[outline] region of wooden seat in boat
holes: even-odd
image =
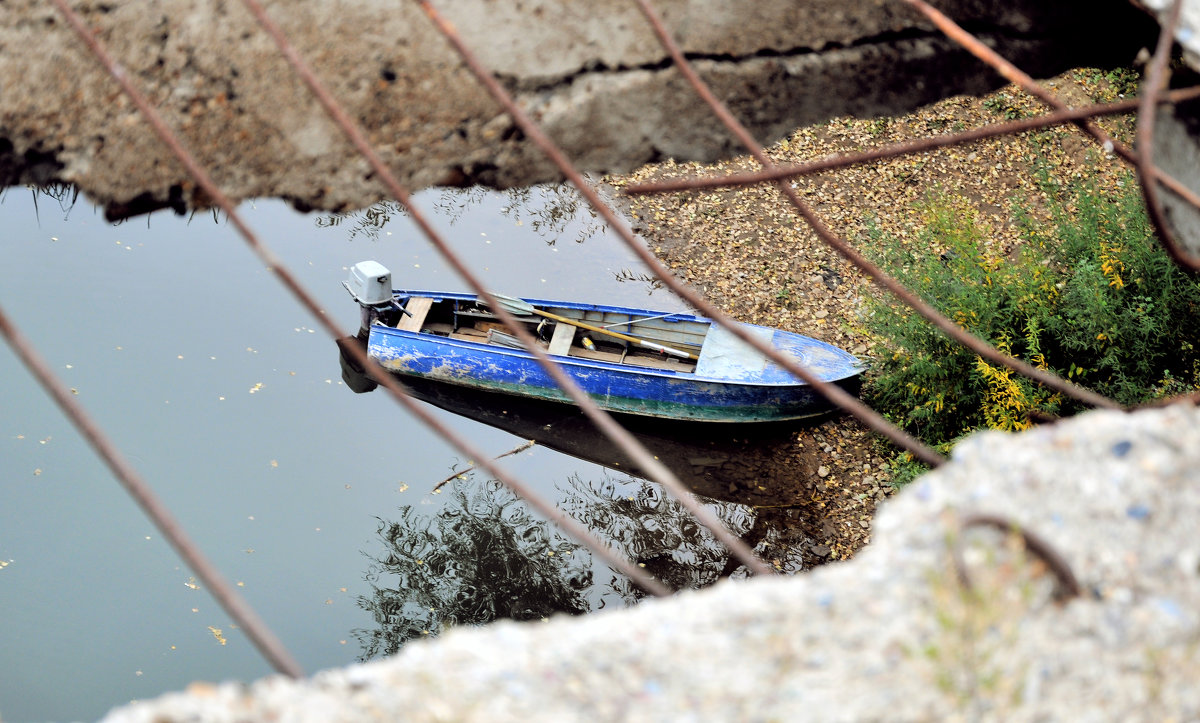
[[[551,354],[564,356],[568,355],[576,332],[576,328],[570,325],[563,323],[558,323],[555,327],[549,346],[548,351]]]
[[[414,332],[419,332],[421,329],[433,303],[433,299],[428,297],[416,297],[410,298],[405,308],[411,315],[404,315],[396,327],[398,330]]]

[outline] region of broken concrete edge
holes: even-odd
[[[1200,72],[1200,0],[1184,0],[1179,23],[1175,36],[1175,40],[1183,51],[1184,59],[1193,70]],[[1164,26],[1176,0],[1132,0],[1134,4],[1142,6],[1155,16],[1160,26]]]
[[[960,443],[951,462],[915,481],[883,506],[875,521],[874,542],[853,559],[792,577],[729,582],[629,609],[538,623],[498,623],[409,644],[394,658],[320,672],[301,682],[272,676],[255,683],[206,684],[114,710],[105,720],[116,723],[204,720],[539,720],[788,719],[800,714],[811,720],[1018,719],[1190,719],[1200,715],[1197,648],[1200,638],[1200,546],[1194,527],[1200,507],[1200,411],[1188,403],[1133,413],[1100,411],[1014,435],[984,432]],[[1080,593],[1064,602],[1056,596],[1058,582],[1038,557],[996,530],[974,529],[964,522],[981,513],[1035,534],[1071,568]]]
[[[164,0],[152,8],[120,3],[82,6],[84,18],[231,199],[285,198],[302,210],[341,211],[366,207],[385,197],[383,189],[241,5],[201,0]],[[708,0],[667,0],[658,4],[667,24],[713,89],[762,142],[771,143],[799,127],[841,116],[897,114],[956,93],[982,94],[1004,83],[998,75],[957,48],[903,3],[871,0],[759,0],[751,10]],[[681,79],[634,6],[621,0],[545,0],[522,3],[455,0],[440,5],[470,47],[516,92],[518,100],[583,171],[618,174],[659,159],[710,161],[742,152]],[[500,188],[561,180],[561,175],[485,94],[414,4],[358,0],[292,13],[275,10],[276,19],[407,188],[477,184]],[[165,149],[127,99],[49,5],[22,0],[4,6],[11,23],[0,24],[0,76],[7,80],[0,102],[0,185],[72,183],[116,218],[160,208],[200,209],[212,204]],[[1154,23],[1123,0],[1053,3],[1027,0],[1015,3],[944,2],[942,7],[1023,68],[1042,78],[1081,64],[1127,64],[1149,39],[1139,26]]]

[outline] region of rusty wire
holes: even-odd
[[[1168,221],[1157,187],[1157,182],[1162,180],[1162,174],[1154,164],[1153,156],[1154,142],[1154,124],[1157,102],[1164,84],[1167,61],[1181,13],[1182,0],[1176,0],[1163,27],[1155,53],[1148,67],[1140,101],[1136,134],[1137,140],[1137,167],[1139,179],[1147,209],[1151,219],[1167,251],[1178,264],[1194,271],[1200,270],[1200,259],[1186,251],[1178,241]],[[1180,196],[1186,200],[1191,200],[1185,196]]]
[[[833,233],[788,183],[778,181],[777,186],[806,223],[813,229],[821,240],[861,270],[868,276],[951,338],[983,358],[1011,369],[1050,388],[1061,392],[1092,406],[1111,408],[1121,408],[1117,403],[1092,391],[1073,384],[1052,373],[1001,352],[988,342],[966,331],[861,254],[842,238]],[[635,0],[688,81],[723,123],[750,151],[752,155],[762,166],[769,168],[774,165],[761,146],[712,93],[694,71],[647,0]],[[924,461],[928,461],[912,447],[906,444],[902,446]]]
[[[335,340],[343,334],[295,277],[245,223],[231,201],[212,180],[144,96],[129,80],[126,72],[105,50],[96,37],[62,0],[52,0],[71,21],[72,26],[145,117],[156,134],[180,161],[215,205],[222,209],[250,247],[302,305]],[[351,356],[400,403],[419,420],[466,455],[479,460],[480,465],[567,533],[587,546],[645,590],[659,596],[670,595],[669,589],[642,569],[617,554],[583,526],[543,500],[525,485],[502,469],[484,453],[440,421],[425,408],[407,395],[399,384],[376,363],[367,358],[365,351],[354,345],[346,345]]]
[[[1025,549],[1043,562],[1051,573],[1057,583],[1053,597],[1057,603],[1064,603],[1082,594],[1082,588],[1068,561],[1051,543],[1014,520],[1002,515],[991,513],[970,513],[962,516],[959,521],[959,526],[962,531],[975,527],[988,527],[1020,538]],[[966,589],[974,589],[974,584],[962,555],[962,539],[960,535],[953,546],[952,555],[957,578]]]
[[[783,180],[792,176],[1067,122],[1075,123],[1138,168],[1155,223],[1173,255],[1181,254],[1166,227],[1154,184],[1161,183],[1184,199],[1197,204],[1196,195],[1152,165],[1150,127],[1156,102],[1175,102],[1200,96],[1200,88],[1158,94],[1180,4],[1177,0],[1147,78],[1147,90],[1139,101],[1068,110],[1031,79],[921,0],[903,0],[932,20],[946,34],[1006,77],[1056,109],[1047,116],[795,166],[775,167],[762,148],[699,79],[648,1],[636,2],[678,68],[731,132],[741,140],[764,168],[760,173],[694,181],[689,189],[775,180],[801,217],[829,245],[956,340],[984,357],[1095,406],[1116,407],[1115,403],[1005,355],[978,338],[965,333],[864,258],[827,227]],[[485,69],[428,0],[416,0],[492,96],[501,103],[529,138],[544,151],[631,249],[670,288],[701,311],[882,434],[930,464],[940,464],[942,457],[903,432],[839,387],[825,383],[742,330],[731,319],[678,281],[633,235],[631,230],[599,197],[570,162]],[[255,0],[242,0],[319,101],[443,256],[519,338],[603,433],[628,452],[647,475],[669,488],[686,506],[691,497],[674,476],[582,392],[540,350],[523,326],[500,307],[432,228],[356,127]],[[269,661],[280,671],[295,676],[301,671],[233,589],[230,600],[223,599],[221,580],[153,496],[151,492],[53,376],[0,309],[0,331],[118,477]],[[51,0],[78,35],[136,105],[156,133],[284,286],[337,339],[341,334],[296,279],[244,223],[229,198],[221,192],[75,12],[62,0]],[[648,591],[660,595],[670,593],[661,583],[617,555],[582,526],[539,498],[404,394],[394,379],[355,346],[349,352],[394,398],[425,424],[527,500],[536,509]],[[1139,110],[1139,149],[1137,154],[1109,137],[1089,120],[1098,115],[1129,111],[1135,104]],[[755,571],[769,569],[722,526],[689,506],[724,542]],[[682,189],[647,184],[628,189],[632,194]]]
[[[935,467],[945,461],[944,457],[886,420],[883,416],[837,385],[824,382],[795,362],[742,328],[727,315],[676,279],[665,266],[636,239],[631,230],[585,181],[578,170],[482,64],[472,50],[464,43],[454,27],[441,16],[428,0],[416,0],[493,98],[501,104],[529,139],[545,153],[627,246],[663,283],[702,313],[709,317],[791,373],[804,381],[843,410],[849,411],[873,429],[914,454],[919,459]]]
[[[926,16],[938,29],[1007,79],[1052,108],[1058,110],[1066,109],[1067,105],[1026,74],[924,0],[903,0]],[[1138,169],[1141,167],[1139,153],[1113,138],[1088,118],[1072,121],[1075,125],[1098,141],[1106,150],[1110,150]],[[1200,197],[1176,179],[1162,172],[1151,164],[1146,171],[1156,180],[1193,205],[1200,208]],[[1173,32],[1168,34],[1165,27],[1159,43],[1159,52],[1168,52],[1173,38]],[[1162,49],[1162,38],[1166,39],[1166,51]],[[1153,104],[1149,98],[1143,97],[1143,102]]]
[[[707,527],[737,557],[751,570],[759,574],[770,574],[774,569],[758,558],[748,546],[727,529],[713,511],[702,506],[670,470],[650,453],[637,439],[597,406],[540,346],[526,328],[496,300],[482,282],[463,262],[420,210],[412,204],[411,196],[375,151],[358,125],[342,109],[257,0],[242,0],[244,4],[280,49],[286,59],[355,148],[363,156],[391,194],[409,210],[409,215],[440,254],[509,330],[513,332],[557,384],[581,409],[604,435],[625,452],[643,473],[666,488],[682,505]]]
[[[249,605],[207,559],[136,471],[68,393],[64,384],[53,375],[7,318],[1,320],[6,340],[96,452],[103,459],[118,480],[135,499],[177,552],[211,592],[221,606],[246,632],[251,641],[268,662],[278,671],[292,677],[303,677],[303,670]],[[78,15],[62,0],[51,0],[73,30],[141,109],[156,132],[166,131],[165,141],[170,146],[179,147],[177,143],[148,104],[148,100],[132,86],[124,69],[118,66]],[[205,179],[203,171],[185,153],[181,161]],[[234,225],[244,228],[239,218]]]

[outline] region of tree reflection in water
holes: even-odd
[[[498,211],[517,225],[524,225],[528,219],[530,229],[549,245],[554,246],[574,223],[579,227],[572,241],[582,243],[604,230],[605,226],[596,213],[573,187],[567,184],[545,184],[496,191],[478,186],[463,188],[442,188],[433,204],[439,216],[453,225],[468,211],[492,197],[501,196],[506,202]],[[382,200],[365,209],[319,215],[315,221],[317,228],[348,227],[348,241],[359,237],[375,242],[394,217],[408,215],[407,209],[396,201]]]
[[[433,516],[418,514],[412,506],[400,507],[397,521],[380,520],[377,532],[384,548],[365,574],[374,592],[359,599],[359,606],[372,613],[377,629],[354,631],[363,646],[362,659],[395,653],[407,640],[424,635],[435,635],[449,626],[483,624],[499,618],[534,620],[557,613],[581,614],[591,609],[585,595],[592,585],[591,553],[560,535],[497,481],[477,482],[456,480],[446,488],[452,498]]]
[[[434,516],[418,514],[412,506],[401,507],[396,521],[380,520],[378,534],[383,548],[376,554],[366,553],[372,560],[366,575],[373,593],[359,598],[359,606],[372,614],[376,628],[355,630],[363,649],[361,660],[395,653],[408,639],[437,634],[451,626],[484,624],[497,619],[536,620],[557,613],[581,614],[613,604],[632,605],[646,595],[622,575],[594,561],[589,551],[561,535],[494,479],[480,484],[469,477],[447,487],[451,498]],[[722,577],[746,574],[707,530],[701,527],[678,502],[666,496],[656,485],[636,477],[606,473],[594,482],[573,475],[559,490],[559,506],[614,547],[675,589],[709,586]],[[714,511],[737,534],[754,538],[756,516],[752,508],[727,502],[708,501]]]
[[[677,501],[667,496],[658,485],[634,476],[605,474],[599,480],[586,482],[577,475],[571,477],[566,489],[560,488],[560,508],[590,529],[620,553],[643,566],[654,576],[676,590],[707,586],[738,569],[736,562],[730,567],[730,556],[710,531],[697,523],[692,515]],[[707,505],[736,535],[743,536],[753,528],[754,516],[750,508],[727,502],[706,500]],[[622,575],[612,574],[608,588],[626,604],[633,604],[646,595]],[[601,598],[598,607],[603,607],[605,599]]]

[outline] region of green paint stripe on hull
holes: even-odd
[[[676,420],[729,423],[748,423],[796,420],[817,417],[827,413],[832,407],[821,405],[814,407],[806,405],[803,409],[784,411],[777,408],[758,406],[729,406],[688,404],[657,400],[591,394],[590,398],[601,408],[609,412]],[[560,389],[525,385],[515,385],[469,377],[458,377],[399,373],[402,376],[412,376],[474,389],[551,402],[574,404]]]

